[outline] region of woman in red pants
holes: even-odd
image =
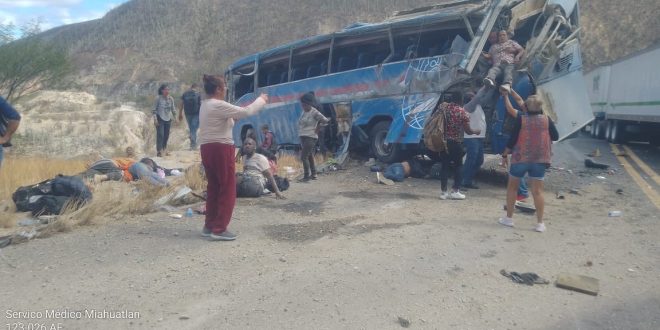
[[[264,108],[268,101],[268,95],[262,94],[247,107],[238,107],[224,101],[227,91],[226,82],[222,76],[214,75],[204,75],[203,79],[205,92],[208,98],[202,101],[200,112],[200,123],[198,141],[200,146],[202,161],[208,182],[205,224],[201,235],[217,241],[230,241],[235,240],[237,236],[226,229],[231,219],[236,197],[235,170],[235,148],[232,133],[235,119],[243,118],[257,113]]]

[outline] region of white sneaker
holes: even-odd
[[[483,82],[485,86],[495,87],[495,84],[492,79],[488,78],[484,78]]]
[[[386,178],[385,179],[384,175],[379,172],[376,172],[377,180],[377,182],[382,184],[389,185],[394,185],[394,181]]]
[[[461,191],[451,191],[453,192],[449,193],[449,198],[455,200],[463,200],[467,197],[463,194],[459,192]]]
[[[509,83],[505,83],[507,84],[503,84],[499,87],[504,90],[508,93],[511,93],[511,88]]]
[[[543,224],[545,223],[540,223],[538,224],[537,224],[534,230],[537,232],[544,232],[546,229],[545,225]]]
[[[499,218],[498,223],[505,226],[512,227],[514,226],[513,219],[511,218],[505,217],[501,217],[503,218]]]
[[[449,194],[446,192],[441,192],[440,198],[441,200],[445,200],[449,198]]]

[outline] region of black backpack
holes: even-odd
[[[182,95],[182,99],[185,113],[190,115],[194,115],[198,114],[201,104],[201,98],[200,94],[192,90],[188,90]]]
[[[59,214],[64,206],[70,202],[74,202],[77,209],[92,199],[92,194],[79,177],[60,175],[54,178],[33,185],[20,187],[12,194],[12,199],[16,205],[17,211],[22,212],[31,212],[35,215]]]
[[[36,207],[35,204],[39,198],[35,196],[52,195],[52,178],[33,185],[19,187],[12,195],[12,199],[16,205],[17,211],[22,212],[32,211]]]

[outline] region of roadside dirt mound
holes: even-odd
[[[132,105],[123,105],[113,102],[102,102],[93,95],[82,92],[69,92],[43,91],[17,105],[18,110],[24,115],[17,135],[14,139],[15,151],[20,154],[72,157],[91,154],[97,152],[106,157],[122,154],[126,147],[132,146],[138,154],[145,154],[155,148],[155,132],[150,116],[144,110]],[[184,138],[173,132],[171,141],[183,142]],[[172,149],[178,149],[175,142]]]

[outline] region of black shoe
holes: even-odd
[[[464,188],[469,189],[479,189],[479,187],[473,184],[469,184],[465,185],[466,184],[462,185]]]
[[[309,178],[312,180],[317,180],[317,176],[315,175],[313,175]]]
[[[307,183],[312,179],[309,176],[306,176],[302,178],[297,181],[303,183]]]

